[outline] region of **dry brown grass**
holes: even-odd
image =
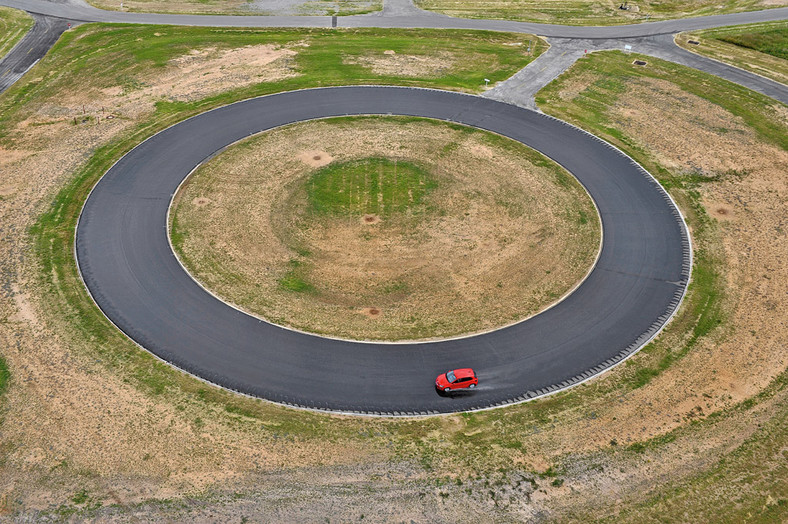
[[[488,329],[528,317],[558,299],[588,272],[599,247],[599,226],[594,207],[582,188],[554,164],[534,165],[535,154],[519,145],[485,133],[428,121],[365,118],[301,124],[267,133],[222,154],[195,172],[181,194],[175,212],[178,236],[186,232],[184,243],[176,242],[192,274],[220,296],[249,311],[299,329],[358,339],[405,339],[449,336]],[[426,166],[439,185],[429,196],[429,211],[417,219],[409,215],[386,217],[310,218],[297,210],[306,207],[304,185],[317,166],[369,157],[384,157]],[[315,292],[295,292],[279,284],[292,269],[295,259],[303,267]]]
[[[725,35],[726,29],[715,30],[687,33],[681,33],[675,36],[675,42],[680,46],[690,51],[742,68],[784,84],[788,83],[788,61],[782,58],[740,46],[717,39]],[[744,32],[750,30],[756,32],[760,30],[775,29],[781,26],[786,27],[785,22],[779,23],[758,24],[751,26],[738,27],[737,31]],[[689,44],[690,39],[699,44]]]
[[[348,64],[359,65],[368,68],[377,75],[399,75],[409,77],[436,77],[440,76],[452,68],[455,60],[449,53],[424,55],[411,55],[397,54],[392,50],[387,50],[381,55],[375,55],[359,57],[348,57],[343,61]]]

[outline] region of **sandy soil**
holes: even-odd
[[[0,403],[0,518],[22,511],[29,520],[42,520],[41,510],[66,512],[101,502],[107,519],[144,521],[179,520],[214,521],[243,519],[316,520],[328,513],[346,519],[425,520],[429,519],[538,520],[585,511],[620,500],[620,507],[659,486],[702,470],[756,432],[787,399],[784,391],[752,409],[721,418],[698,433],[688,422],[722,410],[762,389],[785,366],[788,332],[784,315],[788,276],[781,254],[788,252],[785,217],[787,152],[761,141],[739,118],[661,81],[635,83],[614,111],[616,124],[662,161],[678,170],[722,175],[721,180],[700,185],[704,204],[717,222],[719,241],[705,247],[725,254],[727,327],[642,388],[619,395],[614,386],[626,372],[626,366],[580,389],[582,405],[549,400],[496,412],[493,433],[519,439],[520,449],[485,442],[477,454],[500,459],[500,466],[520,473],[484,472],[481,479],[446,480],[443,474],[455,461],[450,449],[461,449],[465,461],[475,432],[468,417],[449,417],[427,422],[411,423],[314,417],[270,407],[270,419],[237,415],[172,387],[157,395],[139,389],[134,375],[146,370],[119,370],[104,363],[90,334],[76,332],[71,318],[51,311],[52,298],[30,278],[37,270],[27,229],[95,148],[128,129],[146,115],[112,94],[93,94],[83,100],[54,97],[30,108],[27,120],[7,130],[0,155],[0,346],[13,378]],[[675,427],[688,427],[686,435],[650,454],[609,453],[612,439],[621,444],[660,435]],[[559,462],[567,468],[562,487],[533,474]],[[428,470],[424,457],[406,454],[411,448],[429,451],[437,457]],[[729,493],[745,490],[747,478],[719,488]],[[300,434],[287,427],[285,421],[306,421]],[[786,123],[786,109],[775,108],[772,117]],[[169,84],[152,77],[147,82],[162,89]],[[102,107],[119,118],[100,120]],[[313,160],[323,150],[304,145]],[[681,336],[663,338],[679,348]],[[542,420],[528,417],[546,407]],[[74,497],[84,488],[89,499]],[[687,110],[676,113],[677,99]],[[346,437],[351,426],[358,438]]]
[[[155,101],[162,99],[177,101],[188,101],[200,99],[226,90],[261,82],[271,82],[299,75],[294,71],[292,58],[298,53],[293,49],[266,44],[226,50],[211,48],[195,49],[172,60],[164,72],[154,76],[144,75],[136,79],[132,87],[112,86],[101,90],[102,99],[116,107],[115,111],[122,115],[136,117],[153,110]],[[75,89],[72,96],[66,98],[65,104],[76,105],[86,97]],[[98,107],[98,100],[91,100],[87,107],[91,109]]]
[[[450,54],[410,55],[398,54],[391,50],[384,51],[383,55],[375,56],[346,57],[344,63],[360,65],[368,68],[378,75],[383,75],[428,78],[441,76],[453,66],[455,62]]]
[[[594,207],[578,184],[558,185],[556,175],[560,168],[534,166],[525,149],[513,143],[499,146],[497,138],[430,122],[410,123],[375,118],[332,123],[307,123],[261,135],[217,157],[194,174],[181,195],[175,213],[179,231],[188,233],[180,249],[187,266],[207,287],[242,308],[291,327],[343,337],[362,339],[430,338],[483,330],[525,318],[558,299],[587,273],[597,254],[599,239]],[[302,211],[306,206],[304,186],[317,166],[379,156],[425,165],[439,185],[428,198],[428,210],[388,217],[358,216],[311,218]],[[282,287],[280,281],[293,271],[293,263],[314,291],[298,293]],[[196,207],[195,200],[209,198],[213,205]],[[577,223],[581,212],[588,218],[585,224]]]

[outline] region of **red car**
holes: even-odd
[[[444,392],[450,392],[454,390],[465,389],[465,388],[472,389],[478,385],[478,379],[473,369],[469,368],[451,370],[438,376],[435,383],[437,389]]]

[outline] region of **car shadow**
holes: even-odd
[[[476,388],[472,389],[468,389],[454,390],[449,392],[445,392],[442,390],[436,387],[435,390],[438,395],[445,398],[459,398],[472,396],[476,392]]]

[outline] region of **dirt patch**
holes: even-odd
[[[11,149],[0,148],[0,165],[5,165],[14,163],[19,161],[35,153],[31,151],[23,151],[19,150]]]
[[[713,202],[708,200],[704,200],[704,206],[707,211],[713,218],[725,221],[735,219],[736,214],[732,205],[722,202]]]
[[[12,321],[24,321],[29,323],[34,327],[39,327],[38,319],[27,295],[21,291],[18,284],[12,285],[12,290],[17,311],[11,318]]]
[[[192,200],[193,205],[197,207],[203,207],[213,202],[211,199],[204,197],[197,197]]]
[[[563,100],[573,100],[599,78],[595,75],[590,73],[583,73],[581,74],[575,74],[565,78],[565,80],[561,85],[561,89],[558,93],[558,96]]]
[[[270,44],[261,44],[232,49],[219,49],[212,47],[196,49],[172,59],[164,70],[155,74],[139,74],[122,85],[110,86],[99,89],[87,86],[64,93],[60,103],[64,106],[82,109],[82,113],[90,114],[111,108],[112,115],[136,118],[153,111],[155,102],[164,99],[172,101],[191,101],[204,98],[226,90],[261,82],[271,82],[300,75],[293,66],[293,57],[297,54],[296,45],[286,47]]]
[[[374,307],[368,307],[360,310],[359,312],[363,315],[370,318],[378,318],[382,315],[382,311],[378,308]]]
[[[368,68],[377,75],[405,77],[420,77],[424,78],[437,77],[443,74],[455,65],[456,59],[448,53],[442,53],[419,55],[411,55],[390,53],[386,52],[381,56],[345,57],[344,63],[358,65]]]
[[[492,159],[494,155],[493,150],[485,145],[479,144],[473,144],[468,146],[468,150],[471,154],[479,158],[488,159]]]
[[[333,156],[324,151],[310,150],[299,153],[297,157],[306,164],[311,167],[321,167],[330,164],[333,160]]]
[[[364,118],[300,124],[266,133],[224,153],[201,168],[191,178],[175,211],[179,232],[189,232],[179,248],[194,275],[210,289],[248,311],[295,328],[348,338],[394,340],[430,338],[486,330],[523,319],[558,299],[586,274],[597,253],[598,221],[579,219],[596,213],[577,183],[564,190],[557,181],[559,167],[542,168],[532,164],[534,152],[494,136],[425,121],[410,124],[402,119]],[[419,187],[435,183],[424,206],[382,217],[369,211],[347,216],[322,215],[316,218],[304,214],[313,169],[331,159],[340,164],[370,157],[383,157],[401,165],[424,165],[432,180],[412,179]],[[371,325],[355,313],[368,310],[370,304],[387,313]],[[185,204],[198,196],[208,196],[217,203],[205,212]],[[352,202],[372,197],[348,185]],[[413,200],[413,190],[400,189],[400,200]],[[399,185],[408,177],[401,171]],[[345,186],[330,186],[341,193]],[[384,191],[374,194],[378,203]]]

